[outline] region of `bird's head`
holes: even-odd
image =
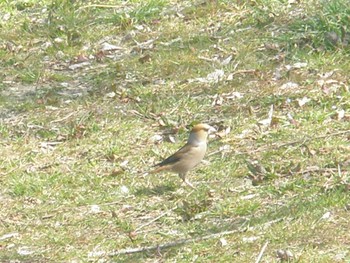
[[[188,143],[202,143],[202,142],[206,143],[206,142],[208,135],[209,134],[216,131],[213,127],[207,124],[206,124],[201,123],[194,126],[191,131],[190,136],[188,140]]]

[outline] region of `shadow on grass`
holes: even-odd
[[[146,187],[143,187],[136,190],[135,193],[136,196],[154,196],[163,195],[169,192],[172,192],[176,190],[176,186],[174,185],[168,185],[162,184],[164,185],[158,185],[150,188]]]

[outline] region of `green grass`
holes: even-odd
[[[105,261],[122,262],[255,262],[264,244],[268,242],[260,262],[280,262],[277,250],[292,252],[291,262],[348,262],[350,257],[345,245],[350,241],[348,228],[349,162],[349,48],[346,42],[349,29],[349,9],[346,0],[297,2],[289,4],[285,1],[152,1],[44,1],[5,1],[1,3],[0,42],[0,222],[0,261],[37,262]],[[196,189],[185,188],[178,176],[167,173],[147,174],[154,164],[175,151],[186,141],[190,125],[197,122],[206,122],[218,128],[221,135],[210,138],[206,161],[188,175]],[[166,248],[128,254],[119,252],[127,249],[162,246],[174,242],[179,242]],[[207,76],[216,70],[224,70],[224,77],[217,82],[209,80]],[[261,124],[268,116],[273,104],[273,117],[270,125]],[[116,46],[116,50],[102,50],[103,42]],[[82,62],[89,62],[76,70],[70,67]],[[284,88],[287,82],[295,83],[294,87]],[[227,233],[220,237],[214,235],[222,232]],[[338,40],[332,42],[331,35]]]

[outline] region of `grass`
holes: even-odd
[[[261,262],[345,262],[350,260],[346,247],[350,240],[348,228],[349,162],[349,57],[347,40],[349,7],[344,0],[287,3],[283,1],[200,1],[191,3],[180,1],[103,1],[44,1],[5,1],[1,3],[0,80],[0,183],[0,261],[37,262],[83,262],[87,261],[116,262],[255,262],[267,241]],[[196,189],[192,190],[183,185],[176,174],[147,175],[153,164],[175,151],[186,141],[190,124],[201,121],[215,126],[221,134],[210,139],[206,161],[188,175]],[[179,243],[163,249],[152,249],[137,253],[117,253],[125,249],[162,246],[173,242]],[[210,78],[217,69],[225,74],[217,80]],[[111,50],[103,49],[104,42],[114,46]],[[272,118],[267,118],[273,104]]]

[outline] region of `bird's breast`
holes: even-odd
[[[190,150],[175,164],[172,169],[174,172],[181,173],[186,173],[200,163],[201,161],[204,157],[207,149],[207,145],[205,144],[199,144],[195,146],[192,146]]]

